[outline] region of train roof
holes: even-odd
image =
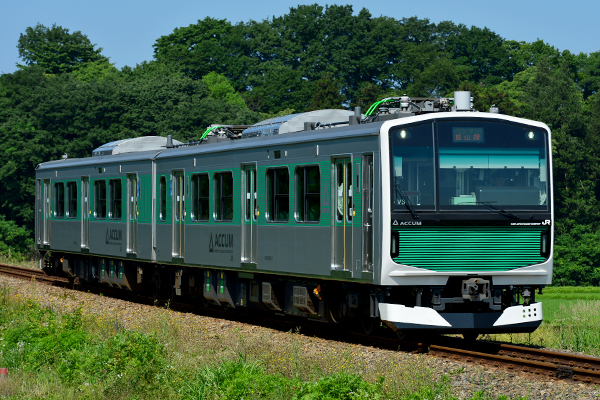
[[[262,121],[251,126],[213,126],[207,130],[199,142],[182,143],[165,137],[144,137],[115,141],[102,145],[93,151],[93,157],[52,161],[40,164],[35,168],[40,170],[92,165],[98,165],[169,158],[237,150],[250,148],[280,146],[290,144],[340,139],[346,137],[377,135],[382,127],[384,131],[392,125],[396,125],[400,119],[405,123],[415,123],[432,119],[461,118],[486,118],[537,126],[550,130],[544,123],[499,114],[498,109],[492,106],[489,113],[480,113],[473,110],[470,92],[455,92],[455,98],[443,98],[439,99],[402,97],[385,99],[376,103],[363,115],[358,107],[354,112],[346,110],[321,110],[272,118]]]
[[[297,143],[339,139],[338,138],[371,135],[377,135],[383,122],[365,124],[340,127],[332,127],[328,129],[303,131],[280,135],[255,137],[250,140],[231,140],[194,146],[187,146],[157,149],[137,152],[79,158],[69,158],[41,163],[35,169],[40,170],[103,164],[149,160],[219,152],[269,146],[276,146]]]

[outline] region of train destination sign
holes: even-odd
[[[453,143],[485,143],[484,131],[484,127],[453,127],[452,130]]]

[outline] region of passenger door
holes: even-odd
[[[333,261],[335,269],[352,271],[352,228],[354,213],[353,205],[352,164],[351,156],[342,158],[334,158],[333,163],[334,186],[333,191],[333,213],[334,217],[333,224]]]
[[[42,215],[43,219],[42,224],[42,244],[46,245],[50,245],[50,231],[51,209],[51,183],[49,179],[45,179],[43,182],[43,192],[42,196],[43,200],[43,210]]]
[[[128,203],[127,210],[127,253],[137,253],[137,231],[138,211],[139,189],[139,181],[136,174],[127,174],[127,199]]]
[[[81,202],[82,206],[81,215],[81,249],[89,249],[89,230],[90,208],[90,185],[88,176],[84,176],[80,178],[82,183],[81,188]]]
[[[172,222],[173,232],[173,249],[172,254],[174,258],[184,258],[184,238],[185,216],[185,207],[184,190],[185,188],[184,175],[183,171],[173,171],[172,178],[172,196],[173,218]]]
[[[243,188],[242,192],[244,197],[243,202],[244,206],[242,228],[242,263],[247,263],[256,264],[257,238],[257,219],[258,215],[257,194],[257,186],[256,165],[246,165],[242,167],[243,179]]]

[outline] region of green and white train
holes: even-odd
[[[327,322],[356,321],[368,330],[382,321],[399,333],[428,331],[473,336],[484,332],[531,332],[542,322],[542,304],[535,301],[535,291],[551,283],[553,230],[551,137],[549,128],[543,123],[502,115],[493,106],[489,113],[472,111],[470,92],[456,92],[454,98],[387,98],[366,111],[322,110],[267,120],[252,126],[212,126],[198,142],[184,144],[165,137],[142,137],[109,143],[95,150],[92,157],[44,162],[36,170],[36,244],[42,256],[40,268],[90,283],[150,293],[160,297],[188,297],[206,305],[239,309],[259,309],[280,315],[294,315]]]

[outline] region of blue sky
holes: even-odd
[[[234,23],[242,21],[260,20],[285,14],[299,4],[313,4],[315,0],[303,3],[269,0],[256,0],[200,1],[184,0],[169,2],[154,0],[139,1],[123,0],[86,1],[76,0],[26,0],[14,1],[2,0],[0,30],[0,73],[13,73],[16,69],[16,63],[21,62],[16,46],[20,35],[29,26],[35,26],[38,22],[49,27],[54,23],[72,31],[80,30],[96,45],[103,48],[102,52],[118,69],[126,65],[133,66],[153,57],[153,44],[158,37],[171,33],[177,27],[187,26],[207,16],[229,20]],[[339,1],[331,4],[352,4],[356,14],[361,8],[367,8],[374,17],[382,15],[398,19],[414,16],[430,19],[433,23],[448,20],[470,26],[487,27],[504,38],[530,42],[539,38],[561,50],[567,49],[574,53],[583,52],[587,53],[600,51],[600,31],[598,21],[600,14],[600,0],[582,0],[578,2],[570,2],[554,0],[507,0],[503,1],[473,0],[385,1],[361,1]],[[318,1],[321,5],[329,4]]]

